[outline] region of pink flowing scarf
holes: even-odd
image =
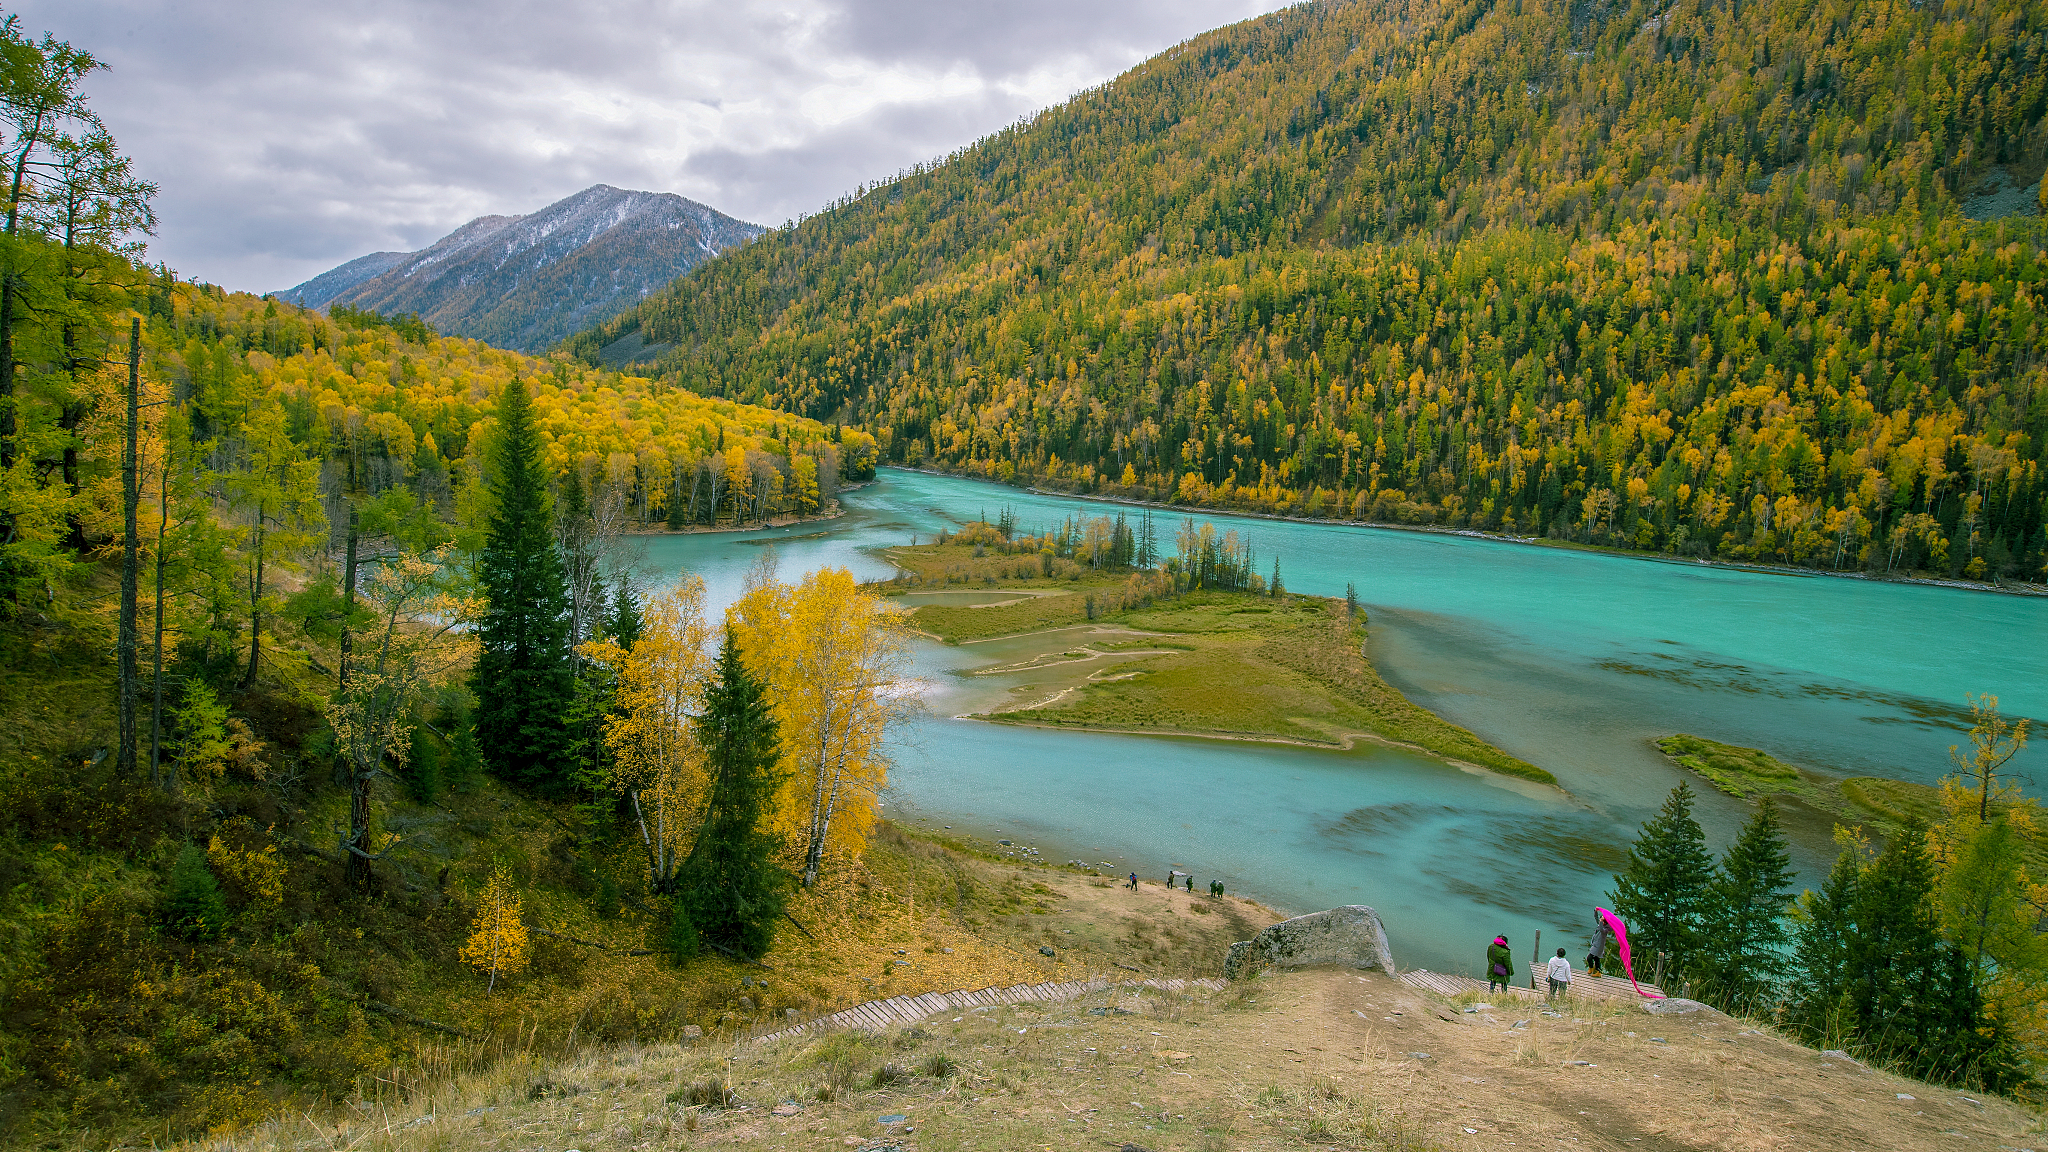
[[[1633,974],[1626,926],[1614,913],[1604,908],[1596,908],[1596,913],[1615,935],[1620,957],[1633,988],[1643,997],[1653,999],[1664,999],[1663,995],[1643,991]]]

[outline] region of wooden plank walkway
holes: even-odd
[[[792,1037],[808,1032],[841,1028],[881,1031],[900,1024],[915,1024],[941,1013],[1027,1002],[1049,1003],[1066,1001],[1109,988],[1149,988],[1180,993],[1196,987],[1218,992],[1227,986],[1225,981],[1215,978],[1114,981],[1099,976],[1081,980],[900,996],[865,1003],[808,1022],[776,1030],[756,1038],[759,1043]]]
[[[1448,997],[1471,993],[1489,994],[1488,984],[1469,977],[1415,970],[1399,974],[1398,980],[1410,987],[1432,991]],[[1637,992],[1625,978],[1576,973],[1571,983],[1569,995],[1575,998],[1608,999],[1639,999]],[[1527,976],[1525,972],[1520,978],[1524,983],[1509,986],[1509,993],[1522,998],[1543,999],[1547,997],[1547,983],[1539,976],[1540,990],[1532,990],[1526,985]],[[1642,990],[1654,997],[1663,996],[1662,990],[1651,984],[1641,984]]]

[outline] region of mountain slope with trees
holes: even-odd
[[[2048,14],[2011,0],[1914,7],[1875,0],[1689,0],[1621,5],[1513,0],[1367,0],[1302,5],[1201,36],[974,146],[871,187],[694,272],[569,346],[587,360],[624,337],[666,347],[659,374],[690,389],[868,426],[888,459],[1084,491],[1294,514],[1455,525],[1670,552],[1864,570],[2043,580],[2048,390],[2039,297],[2047,265],[2039,208]]]

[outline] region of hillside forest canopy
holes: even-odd
[[[1296,515],[1457,526],[1646,550],[1837,569],[2041,582],[2048,558],[2041,454],[2048,430],[2043,338],[2044,10],[2009,0],[1911,6],[1883,0],[1678,0],[1674,3],[1444,0],[1309,3],[1203,35],[966,149],[875,184],[700,269],[568,346],[587,361],[623,335],[667,346],[656,374],[687,389],[867,426],[887,460],[1084,492]]]

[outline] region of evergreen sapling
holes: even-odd
[[[690,957],[704,947],[745,959],[757,959],[771,947],[775,924],[783,914],[792,880],[774,861],[775,841],[761,826],[777,783],[774,769],[779,757],[778,730],[760,681],[745,669],[734,634],[727,630],[712,682],[704,692],[704,713],[696,724],[711,780],[705,815],[691,852],[679,870],[669,936],[670,949],[679,957]]]
[[[1639,973],[1651,966],[1658,951],[1671,955],[1665,979],[1670,983],[1673,974],[1687,974],[1696,959],[1715,875],[1714,863],[1704,844],[1704,833],[1692,813],[1695,796],[1686,782],[1680,781],[1655,817],[1644,825],[1629,853],[1629,862],[1610,895],[1611,907],[1628,924]]]

